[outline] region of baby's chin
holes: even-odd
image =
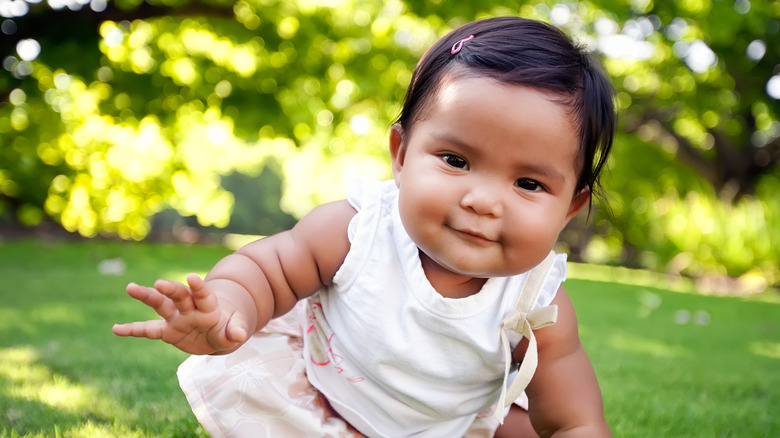
[[[458,276],[479,279],[486,279],[496,277],[507,277],[521,274],[533,268],[538,263],[526,262],[513,266],[508,266],[501,264],[499,266],[491,265],[485,266],[484,260],[477,260],[459,259],[453,260],[448,257],[433,257],[421,250],[421,258],[427,258],[434,268],[441,270],[454,276]]]

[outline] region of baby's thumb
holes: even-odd
[[[239,314],[234,313],[229,320],[225,329],[225,333],[227,340],[233,343],[242,344],[247,340],[249,336],[247,324]]]

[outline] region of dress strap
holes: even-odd
[[[501,329],[501,337],[505,358],[505,371],[501,394],[495,412],[496,419],[503,424],[505,409],[511,405],[522,393],[530,382],[535,372],[538,363],[537,344],[533,330],[545,327],[554,324],[557,320],[558,309],[556,304],[536,309],[533,309],[543,283],[554,263],[555,253],[551,251],[541,263],[529,271],[524,282],[514,308],[508,314],[502,322]],[[512,360],[512,351],[508,339],[507,330],[516,331],[529,340],[529,344],[516,376],[507,388],[507,382]]]

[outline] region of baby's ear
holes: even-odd
[[[404,163],[406,148],[404,143],[405,133],[401,125],[396,123],[392,126],[389,137],[389,148],[391,159],[392,169],[393,175],[397,186],[399,183],[399,179]]]
[[[585,206],[589,205],[591,197],[591,191],[589,187],[583,189],[573,197],[567,214],[565,220],[565,224],[569,224],[567,223],[582,210]]]

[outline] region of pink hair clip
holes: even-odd
[[[465,43],[466,42],[474,38],[474,35],[470,35],[467,37],[462,39],[454,44],[451,49],[451,54],[456,54],[461,51]]]

